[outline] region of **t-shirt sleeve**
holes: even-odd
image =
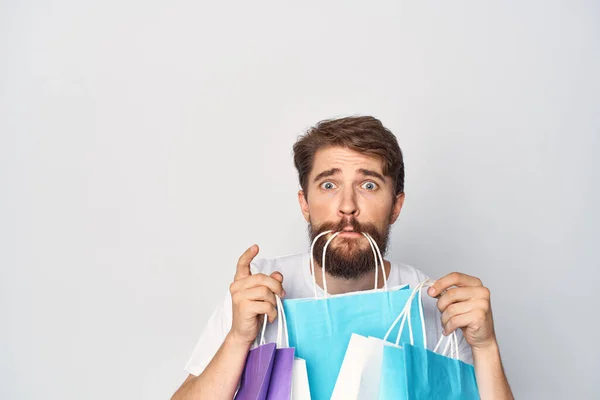
[[[185,366],[185,370],[190,374],[197,376],[201,374],[212,359],[222,344],[227,334],[231,328],[232,320],[232,305],[231,296],[228,291],[222,303],[218,305],[208,320],[206,325],[193,351],[192,355]]]

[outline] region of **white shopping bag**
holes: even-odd
[[[381,371],[384,350],[384,346],[390,343],[377,338],[369,337],[368,340],[368,355],[364,364],[364,369],[359,382],[359,388],[357,400],[370,400],[379,398],[379,394]]]
[[[347,400],[370,399],[376,399],[378,394],[379,378],[379,372],[381,365],[381,359],[377,353],[383,353],[383,350],[378,351],[378,347],[382,347],[382,345],[373,339],[357,334],[352,334],[343,361],[332,395],[331,400]]]
[[[292,389],[291,400],[310,400],[311,398],[308,378],[306,365],[306,361],[304,359],[296,358],[295,357],[293,366],[292,385]]]

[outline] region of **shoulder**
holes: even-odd
[[[416,285],[425,280],[429,279],[429,276],[422,271],[410,265],[396,262],[392,262],[391,265],[397,281],[396,283],[402,285],[406,284],[412,286]]]

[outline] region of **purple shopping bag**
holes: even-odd
[[[239,389],[234,400],[266,400],[273,368],[276,350],[276,343],[272,343],[264,344],[264,336],[267,320],[266,314],[264,319],[260,345],[250,351],[247,357],[245,366],[242,375]]]
[[[287,326],[283,306],[280,298],[276,295],[278,314],[277,319],[278,321],[277,346],[268,392],[266,400],[290,400],[292,389],[292,379],[295,350],[294,348],[289,348],[287,332]]]
[[[289,400],[291,397],[292,377],[294,358],[294,348],[283,348],[276,350],[274,363],[268,392],[266,400]]]
[[[277,342],[265,344],[265,336],[267,320],[267,316],[264,317],[262,331],[258,345],[249,352],[242,375],[239,389],[234,400],[290,400],[292,389],[292,378],[294,359],[294,348],[289,348],[285,316],[281,299],[276,295],[278,316]]]

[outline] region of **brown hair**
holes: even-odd
[[[396,138],[391,131],[384,127],[381,121],[371,116],[353,116],[336,119],[322,120],[317,125],[309,129],[304,135],[299,137],[293,147],[294,155],[294,163],[297,170],[300,184],[306,196],[308,185],[308,178],[312,169],[314,157],[317,151],[323,148],[337,146],[344,147],[365,154],[380,158],[383,162],[383,174],[392,178],[395,188],[395,195],[402,193],[404,189],[404,169],[403,156]]]

